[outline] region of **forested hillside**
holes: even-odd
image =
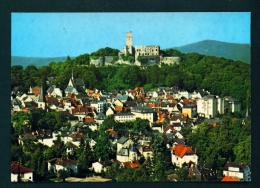
[[[174,47],[172,48],[178,50],[184,53],[189,53],[194,52],[206,55],[214,56],[219,57],[223,57],[229,59],[242,61],[250,64],[251,58],[250,59],[251,53],[251,48],[250,44],[244,44],[230,43],[217,41],[211,40],[204,40],[202,41],[186,45],[179,47]]]
[[[12,66],[19,65],[23,65],[25,67],[30,65],[33,64],[37,67],[39,67],[47,65],[51,62],[61,62],[65,61],[67,57],[66,56],[62,57],[30,57],[24,57],[16,56],[12,56],[11,59],[11,64]]]
[[[42,85],[47,89],[46,81],[48,76],[53,76],[57,78],[54,84],[62,90],[66,88],[73,71],[74,78],[83,78],[86,85],[86,88],[104,90],[116,89],[121,90],[132,88],[136,86],[143,86],[146,90],[162,86],[172,86],[176,85],[190,92],[196,89],[204,89],[209,91],[213,94],[218,95],[221,97],[230,95],[242,101],[242,110],[246,109],[250,96],[251,78],[250,80],[251,71],[250,64],[238,61],[193,53],[184,54],[176,50],[167,50],[161,52],[166,56],[177,55],[182,58],[182,62],[178,65],[163,65],[159,67],[155,65],[144,68],[136,66],[120,65],[97,67],[93,65],[89,65],[89,55],[100,55],[112,55],[116,52],[111,49],[106,48],[92,54],[84,54],[72,59],[68,57],[66,61],[57,63],[53,62],[46,66],[42,66],[38,68],[34,65],[24,67],[20,65],[11,66],[11,87],[20,86],[20,90],[27,92],[30,86]]]

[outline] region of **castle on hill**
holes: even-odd
[[[133,47],[133,35],[131,31],[130,32],[126,32],[126,44],[123,48],[121,52],[117,53],[119,58],[116,62],[113,61],[113,57],[109,56],[101,57],[95,60],[91,60],[90,64],[95,64],[96,66],[109,65],[116,63],[123,64],[135,65],[140,66],[159,65],[164,64],[174,64],[174,63],[178,64],[182,61],[180,57],[163,57],[160,53],[160,46],[158,45],[153,45],[137,46]]]

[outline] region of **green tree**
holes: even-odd
[[[188,181],[188,168],[186,167],[181,167],[183,168],[176,169],[175,172],[178,176],[178,181],[183,182]]]
[[[133,122],[133,124],[132,131],[138,133],[148,131],[152,128],[150,128],[150,124],[149,120],[145,119],[146,120],[138,118]]]
[[[64,183],[65,181],[65,180],[68,176],[69,178],[69,171],[66,169],[60,169],[59,171],[58,169],[57,176],[63,180]]]
[[[18,111],[17,113],[16,111],[12,117],[13,126],[15,129],[15,131],[17,131],[19,135],[21,134],[25,131],[30,131],[32,123],[32,114],[30,113],[25,112],[21,111]]]
[[[152,175],[153,181],[166,181],[166,173],[167,155],[169,155],[169,154],[166,147],[166,138],[162,135],[157,135],[153,140],[151,144],[151,145],[153,149],[153,154],[152,161],[153,171]]]
[[[32,86],[36,86],[37,84],[41,84],[38,81],[40,77],[37,67],[34,65],[30,65],[26,67],[23,72],[23,81],[24,89],[28,89],[23,91],[26,92],[27,92],[31,85]]]
[[[80,145],[80,146],[76,151],[77,160],[78,164],[79,172],[84,172],[88,171],[88,169],[90,166],[90,161],[93,159],[94,155],[92,150],[88,142],[85,142],[82,138]]]
[[[108,167],[107,171],[105,173],[106,178],[107,178],[111,179],[116,180],[116,179],[118,175],[118,174],[122,172],[122,168],[120,167],[120,163],[115,163]]]
[[[236,156],[235,161],[241,163],[241,162],[246,164],[250,166],[251,166],[251,136],[248,136],[245,140],[241,141],[235,146],[233,150],[234,150],[235,158]]]
[[[176,74],[172,73],[174,74],[171,74],[167,75],[165,82],[166,86],[171,87],[176,85],[180,85],[181,79],[180,75]]]
[[[17,66],[12,66],[11,69],[11,88],[13,88],[17,86],[22,86],[23,84],[23,66],[19,65],[15,65]]]
[[[109,155],[111,152],[111,147],[109,139],[108,134],[106,134],[103,130],[102,132],[102,128],[101,130],[100,128],[99,135],[96,141],[98,143],[96,144],[94,149],[96,158],[101,158],[103,160],[107,160],[109,159]]]
[[[23,155],[23,151],[21,146],[19,145],[11,145],[11,161],[19,161],[20,157],[21,159]]]
[[[41,108],[37,109],[33,111],[32,111],[31,115],[32,113],[32,130],[38,130],[46,128],[49,128],[47,127],[46,127],[44,119],[46,118],[44,118],[46,115],[46,111]]]

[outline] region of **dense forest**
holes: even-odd
[[[28,92],[30,86],[41,85],[47,90],[46,80],[48,76],[53,76],[57,78],[54,83],[58,87],[63,91],[66,87],[73,73],[74,78],[83,78],[87,88],[91,89],[96,88],[100,90],[108,90],[115,89],[122,90],[142,86],[147,90],[158,87],[165,86],[171,87],[175,85],[192,93],[196,89],[204,89],[210,91],[210,93],[221,97],[226,96],[231,96],[242,101],[242,111],[249,107],[250,109],[251,77],[251,65],[243,62],[223,58],[219,58],[212,56],[207,56],[196,53],[192,53],[184,54],[176,50],[169,50],[161,51],[162,56],[178,56],[182,58],[182,62],[177,65],[155,65],[143,67],[116,64],[112,66],[95,67],[94,65],[89,65],[90,57],[107,56],[105,55],[116,56],[119,50],[106,47],[90,54],[84,54],[72,59],[68,56],[66,61],[62,62],[50,62],[48,66],[43,66],[38,68],[33,64],[26,67],[19,65],[11,66],[11,89],[16,86],[20,86],[20,91]]]

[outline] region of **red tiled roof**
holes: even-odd
[[[11,165],[11,173],[16,174],[18,173],[18,164],[13,162]],[[22,166],[23,165],[19,165],[20,169],[20,173],[32,172],[35,170]]]
[[[158,123],[160,122],[161,123],[165,121],[165,118],[160,118],[155,122]]]
[[[184,147],[179,156],[182,158],[186,153],[187,149],[188,148]]]
[[[89,95],[91,95],[95,92],[92,90],[86,89],[85,92]]]
[[[114,138],[118,138],[117,132],[116,132],[112,129],[107,129],[106,131],[110,136],[114,136]]]
[[[164,130],[164,134],[165,133],[169,130],[175,131],[174,130],[174,129],[172,125],[168,125]]]
[[[143,152],[147,152],[154,151],[152,150],[154,149],[145,147],[143,150]]]
[[[50,162],[55,161],[55,164],[58,165],[65,166],[77,164],[77,162],[71,159],[63,158],[54,158],[54,159],[47,161]]]
[[[89,123],[93,123],[94,121],[94,117],[86,117],[84,121],[84,122]]]
[[[41,87],[37,86],[33,87],[32,88],[32,93],[36,94],[34,95],[37,96],[39,95],[41,91]]]
[[[140,166],[139,162],[136,160],[132,162],[123,162],[124,167],[127,168],[136,168]]]
[[[74,138],[86,138],[86,135],[80,134],[82,133],[75,132],[70,135],[69,136],[69,137]]]
[[[130,164],[131,168],[136,168],[140,165],[137,164]]]
[[[159,116],[160,116],[164,113],[162,111],[158,111],[157,114]]]
[[[100,97],[101,95],[98,93],[94,93],[92,96],[96,98]]]
[[[27,107],[26,107],[21,110],[24,112],[28,112],[29,108]]]
[[[153,103],[148,103],[147,106],[150,107],[155,107],[155,104]]]
[[[121,112],[123,109],[123,107],[121,106],[115,106],[115,110],[118,112]]]
[[[170,100],[174,100],[174,97],[171,95],[166,95],[166,98]]]
[[[46,102],[58,102],[58,99],[54,97],[50,97],[46,96],[46,98],[45,96]]]
[[[230,176],[226,176],[222,178],[221,182],[236,182],[239,180],[237,178],[229,177]]]
[[[179,144],[175,146],[172,148],[174,150],[174,154],[180,156],[181,158],[185,155],[188,154],[192,154],[196,153],[192,150],[192,148],[183,144]]]
[[[135,87],[134,91],[135,90],[136,91],[140,91],[144,90],[143,87]]]
[[[189,104],[189,100],[187,99],[183,99],[183,102],[187,104],[188,102]]]

